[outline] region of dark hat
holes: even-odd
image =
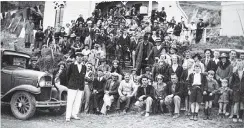
[[[99,44],[95,44],[94,47],[98,47],[97,48],[101,46]]]
[[[193,58],[198,57],[199,60],[203,59],[202,58],[200,54],[198,53],[197,53],[191,58],[195,59]]]
[[[146,40],[148,40],[148,34],[145,34],[143,39]]]
[[[83,52],[76,52],[75,55],[78,56],[85,56],[81,53]]]
[[[212,50],[210,49],[206,49],[205,48],[204,53],[206,53],[206,51],[210,51],[211,55],[212,54]]]
[[[146,66],[145,71],[151,71],[150,68],[151,67],[147,67]]]
[[[66,63],[64,61],[60,61],[58,64],[58,66],[62,65],[66,66]]]
[[[203,21],[202,17],[201,19],[200,17],[199,20]]]
[[[227,54],[226,53],[222,53],[219,58],[219,59],[224,58],[229,58]]]

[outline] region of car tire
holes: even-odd
[[[49,111],[54,114],[57,115],[61,115],[65,113],[66,111],[66,106],[60,106],[62,107],[54,108],[49,108]],[[64,92],[61,96],[61,100],[63,101],[67,101],[67,94],[65,93]]]
[[[23,91],[19,91],[15,93],[14,93],[12,97],[10,102],[11,110],[14,116],[19,119],[23,120],[27,120],[28,119],[34,115],[36,110],[36,101],[35,97],[31,94],[27,92]]]

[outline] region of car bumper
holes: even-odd
[[[36,101],[36,107],[55,107],[66,106],[66,103],[68,102],[64,101]]]

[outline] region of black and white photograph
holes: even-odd
[[[1,103],[1,128],[8,128],[244,128],[244,1],[105,1],[99,0],[71,1],[49,1],[0,1],[1,7],[0,15],[1,23],[1,50],[1,73],[0,77]]]

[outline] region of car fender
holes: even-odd
[[[57,94],[58,92],[56,88],[54,86],[52,89],[52,96],[53,98],[58,98],[59,101],[61,98],[62,93],[65,92],[67,93],[68,92],[68,88],[62,85],[58,85],[57,83],[56,87],[59,89],[60,92],[61,93]],[[57,96],[58,96],[59,97],[57,97]]]
[[[11,98],[14,92],[19,91],[24,91],[29,92],[33,94],[40,94],[41,93],[41,89],[36,87],[32,85],[20,85],[16,87],[15,87],[10,90],[5,94],[3,95],[1,99],[2,99],[2,101],[6,100],[10,101]]]

